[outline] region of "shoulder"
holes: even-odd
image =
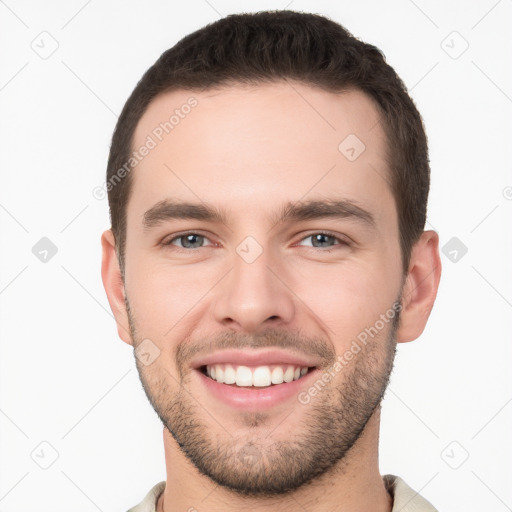
[[[158,498],[165,488],[166,481],[162,481],[154,486],[147,494],[144,498],[142,502],[135,506],[129,509],[127,512],[155,512]]]
[[[383,480],[388,491],[393,498],[393,507],[392,512],[438,512],[437,509],[417,492],[412,489],[404,480],[397,476],[389,474],[383,476]]]

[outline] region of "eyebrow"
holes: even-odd
[[[373,214],[351,201],[344,199],[331,199],[329,200],[312,200],[296,202],[288,202],[272,217],[273,225],[281,223],[323,219],[326,218],[355,220],[374,228],[376,224]],[[143,229],[146,232],[166,221],[175,219],[198,220],[227,224],[227,216],[225,211],[204,203],[197,203],[185,202],[169,199],[163,199],[144,212],[142,221]]]

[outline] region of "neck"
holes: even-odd
[[[391,512],[393,502],[386,489],[378,469],[378,450],[380,415],[380,406],[369,420],[363,432],[346,457],[333,468],[307,485],[280,497],[262,499],[242,497],[225,488],[221,487],[207,477],[199,473],[182,452],[170,433],[164,427],[164,442],[167,477],[165,490],[158,501],[157,512],[174,512],[180,510],[194,511],[199,510],[206,512],[249,510],[254,512],[295,511],[299,508],[306,510],[331,510],[357,512],[372,510],[372,512]]]

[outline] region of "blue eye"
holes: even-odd
[[[189,232],[191,233],[186,233],[173,238],[163,243],[164,246],[175,245],[174,241],[180,241],[182,245],[177,247],[187,249],[195,249],[203,247],[202,242],[208,240],[205,236],[195,233]]]
[[[209,245],[213,245],[206,236],[200,234],[195,232],[186,232],[160,243],[163,246],[173,246],[180,250],[191,250],[203,248]],[[308,235],[300,240],[299,245],[306,240],[311,239],[311,244],[305,246],[319,249],[323,252],[329,252],[339,246],[347,246],[350,244],[343,239],[326,232],[316,232]],[[209,242],[206,246],[204,242]]]
[[[323,232],[319,232],[317,233],[313,233],[305,237],[301,241],[309,239],[312,241],[311,247],[325,249],[324,253],[325,252],[329,252],[330,248],[335,247],[339,245],[348,245],[348,243],[341,239],[331,234]],[[334,243],[329,243],[330,241]],[[335,243],[336,241],[340,243]]]

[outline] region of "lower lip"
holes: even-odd
[[[200,370],[196,370],[202,385],[217,399],[227,405],[233,408],[243,410],[264,410],[294,398],[298,400],[298,393],[309,386],[309,381],[316,375],[319,370],[315,368],[297,380],[285,383],[262,388],[256,387],[240,387],[222,384],[204,374]]]

